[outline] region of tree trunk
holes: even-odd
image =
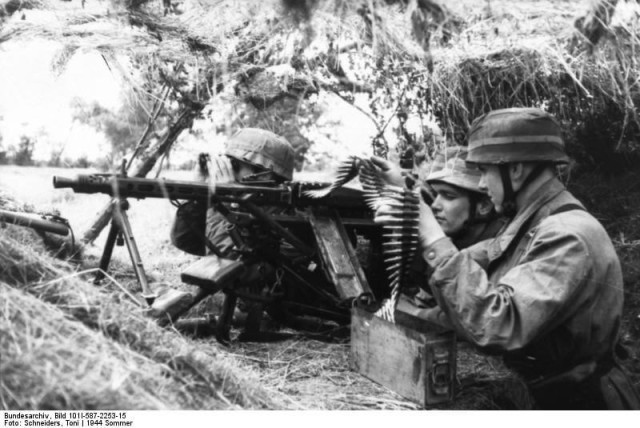
[[[202,109],[195,106],[189,106],[184,108],[182,112],[174,124],[170,126],[164,137],[158,145],[152,149],[150,155],[137,169],[132,175],[135,177],[145,177],[153,168],[162,155],[169,151],[175,141],[182,131],[191,126],[193,119],[200,113]],[[94,241],[108,224],[111,219],[113,205],[110,201],[99,213],[92,225],[85,231],[81,239],[81,245],[84,246]]]

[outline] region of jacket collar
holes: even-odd
[[[513,219],[499,235],[489,244],[488,252],[489,260],[493,261],[500,257],[512,244],[515,239],[519,237],[529,229],[529,226],[536,223],[534,219],[541,210],[541,208],[548,204],[565,190],[565,187],[557,178],[553,177],[544,183],[524,201],[521,208]]]

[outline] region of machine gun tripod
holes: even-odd
[[[115,196],[112,200],[112,215],[110,228],[99,266],[99,270],[94,280],[94,284],[98,284],[105,276],[109,266],[112,257],[114,246],[117,244],[121,246],[126,244],[136,277],[142,289],[142,296],[150,307],[152,305],[157,296],[150,288],[147,276],[145,272],[141,258],[131,227],[127,214],[129,203],[125,198]]]

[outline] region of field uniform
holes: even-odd
[[[420,257],[413,263],[410,281],[424,284],[415,296],[401,295],[398,305],[398,310],[405,312],[443,327],[453,329],[453,326],[447,316],[434,298],[425,279],[430,277],[433,272],[433,268],[427,264],[424,258]],[[490,221],[476,226],[482,228],[477,240],[477,244],[472,246],[466,240],[461,243],[457,240],[451,240],[452,244],[457,248],[461,250],[466,249],[472,259],[486,259],[486,254],[483,243],[494,238],[505,226],[506,220],[504,217],[496,217]]]
[[[273,185],[277,182],[291,180],[294,167],[294,152],[290,144],[283,138],[269,131],[252,128],[244,128],[235,133],[226,144],[225,157],[216,157],[212,158],[205,154],[200,155],[197,171],[198,180],[207,181],[214,186],[217,181],[225,182],[234,181],[250,184],[256,182],[262,185]],[[238,259],[239,255],[230,230],[234,227],[216,207],[206,207],[201,204],[191,205],[186,204],[178,208],[171,233],[171,241],[178,248],[191,254],[203,256],[209,254],[228,259]],[[269,269],[265,263],[255,262],[246,267],[246,273],[237,281],[246,285],[258,287],[268,280],[272,283],[273,269]],[[159,312],[176,313],[184,301],[192,301],[190,293],[172,291],[157,306]],[[210,275],[210,269],[198,261],[190,275],[206,277]],[[283,213],[283,209],[278,207],[267,207],[265,211],[269,214]],[[280,252],[284,254],[292,247],[284,242],[277,245]],[[203,259],[207,265],[218,266],[216,258]],[[232,209],[228,204],[221,204],[218,208]],[[238,235],[242,241],[247,238]]]
[[[523,377],[540,407],[548,409],[622,409],[637,408],[640,404],[631,384],[617,363],[614,352],[617,343],[623,304],[623,282],[620,264],[611,241],[601,224],[568,192],[557,178],[552,178],[540,186],[521,203],[516,215],[504,231],[495,239],[481,243],[467,250],[458,250],[448,238],[439,239],[424,250],[423,256],[434,270],[430,280],[431,290],[457,332],[486,351],[502,354],[505,364]],[[544,130],[548,115],[528,109],[509,109],[486,115],[478,140],[515,144],[500,136],[498,141],[491,131],[516,132],[507,125],[522,119],[527,125],[533,122]],[[546,135],[533,134],[535,138],[516,137],[512,141],[537,142],[554,140]],[[470,141],[470,159],[473,159],[473,126]],[[500,156],[500,151],[492,144],[490,155]],[[516,128],[531,133],[541,130],[525,127]],[[482,156],[477,156],[477,163],[483,163]],[[493,128],[491,120],[497,120],[498,124]]]

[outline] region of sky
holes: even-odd
[[[107,108],[116,109],[121,103],[120,84],[116,75],[112,74],[100,56],[96,52],[78,53],[73,56],[62,74],[58,75],[52,70],[52,62],[62,45],[49,41],[33,41],[29,42],[5,42],[0,45],[0,131],[3,137],[2,144],[5,148],[20,141],[22,135],[37,137],[45,144],[36,145],[34,156],[37,160],[49,160],[51,148],[65,145],[64,154],[70,158],[76,158],[84,155],[91,159],[100,156],[106,142],[103,135],[88,126],[73,122],[70,101],[75,97],[82,97],[86,102],[96,101]]]

